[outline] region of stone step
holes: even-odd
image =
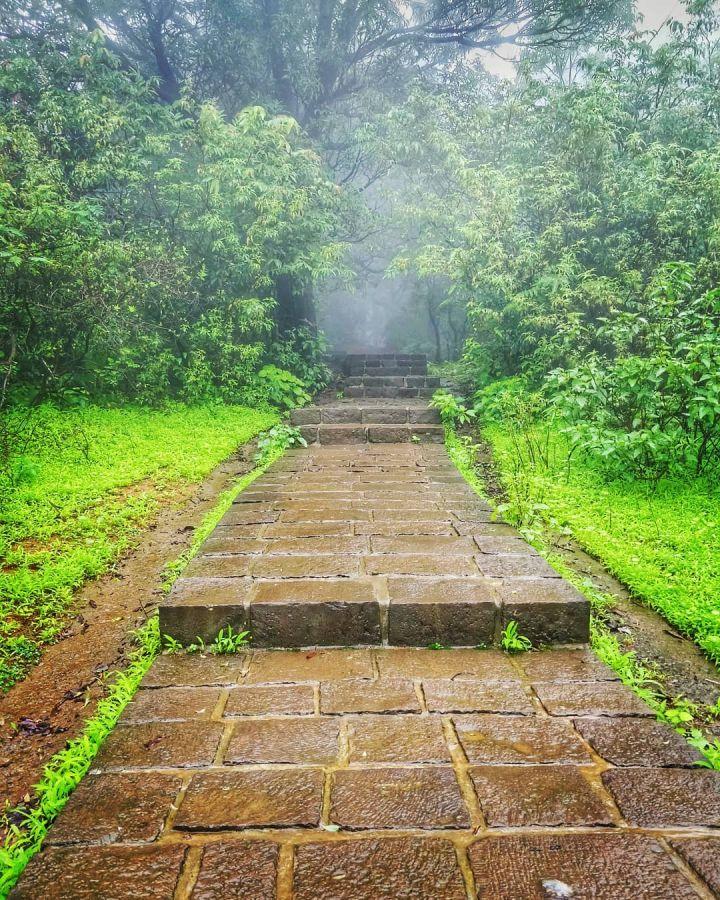
[[[222,628],[249,629],[256,647],[374,646],[470,646],[497,644],[507,622],[514,620],[534,645],[586,643],[589,636],[589,602],[557,573],[510,527],[494,518],[489,504],[474,493],[453,466],[444,447],[397,442],[400,425],[302,425],[343,443],[291,451],[237,498],[160,609],[161,631],[184,643],[213,639]],[[418,426],[425,439],[441,440],[440,426]],[[362,438],[361,446],[347,446],[346,441]]]
[[[439,425],[441,423],[439,411],[425,405],[411,406],[401,405],[345,404],[341,405],[316,406],[292,410],[290,414],[291,423],[296,426],[328,424],[328,425],[351,424],[386,425],[427,424]]]
[[[440,385],[440,378],[434,376],[412,375],[371,375],[367,374],[362,376],[352,376],[347,378],[344,384],[348,387],[361,387],[370,388],[385,387],[408,388],[429,388],[438,389]]]
[[[359,400],[368,399],[431,399],[437,390],[435,387],[409,387],[387,386],[368,387],[363,385],[345,387],[343,393],[346,398]]]
[[[365,374],[390,375],[427,375],[427,356],[423,354],[394,354],[350,354],[345,357],[341,367],[347,376],[361,376]]]
[[[342,424],[301,425],[300,430],[303,437],[309,444],[350,444],[381,443],[398,444],[410,442],[421,443],[442,443],[444,439],[444,428],[438,424],[413,424],[363,423],[354,422]]]

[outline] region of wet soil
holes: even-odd
[[[668,695],[675,698],[685,697],[701,705],[713,705],[720,695],[720,671],[691,640],[676,631],[657,613],[634,598],[629,589],[609,572],[601,562],[587,553],[574,541],[562,535],[550,535],[553,550],[561,556],[566,565],[591,581],[596,589],[614,598],[607,619],[608,627],[621,638],[625,649],[634,651],[640,661],[652,665],[661,672],[663,687]],[[489,445],[483,441],[478,455],[477,468],[490,498],[498,502],[507,500]]]
[[[155,609],[162,595],[162,576],[165,565],[178,557],[190,543],[195,529],[223,492],[240,476],[252,468],[256,442],[251,442],[217,467],[201,485],[180,489],[161,510],[135,547],[107,575],[89,583],[78,594],[74,605],[75,617],[56,643],[46,648],[40,662],[0,700],[0,811],[28,801],[32,790],[48,760],[82,730],[85,721],[93,715],[98,700],[104,693],[106,674],[124,666],[131,646],[131,635]]]

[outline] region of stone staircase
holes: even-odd
[[[348,356],[343,366],[345,397],[352,399],[429,399],[440,386],[440,378],[427,375],[427,357],[423,354],[365,354]]]
[[[291,423],[300,428],[303,438],[310,444],[407,443],[442,443],[444,435],[438,412],[428,406],[427,401],[440,385],[440,378],[427,376],[427,357],[421,354],[365,354],[348,356],[342,367],[345,374],[341,396],[315,406],[291,411]]]

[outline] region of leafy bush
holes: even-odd
[[[330,383],[332,375],[325,359],[328,349],[327,341],[322,332],[308,326],[300,326],[285,333],[280,340],[274,341],[268,352],[268,357],[280,367],[288,370],[301,380],[311,394],[315,394],[324,389]]]
[[[287,410],[306,405],[311,398],[302,381],[291,373],[272,365],[267,365],[262,368],[254,378],[250,389],[255,393],[259,400],[267,402],[283,410]]]
[[[609,473],[655,479],[689,467],[699,476],[720,463],[720,290],[707,291],[695,297],[694,267],[677,264],[663,267],[648,289],[648,303],[641,308],[603,324],[602,334],[613,343],[618,355],[608,358],[593,354],[572,368],[556,370],[547,377],[546,388],[552,400],[553,411],[560,417],[572,445],[599,458]]]
[[[444,390],[439,390],[433,396],[430,402],[430,406],[438,410],[443,424],[447,426],[461,425],[467,425],[474,421],[476,417],[476,410],[467,408],[462,402],[461,399]]]

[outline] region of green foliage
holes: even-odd
[[[662,479],[652,487],[640,480],[607,480],[604,470],[590,458],[569,456],[570,445],[561,430],[541,422],[518,432],[510,422],[488,427],[484,433],[490,442],[510,502],[501,509],[506,517],[532,535],[548,524],[555,532],[571,534],[585,550],[604,563],[636,596],[663,615],[674,627],[691,638],[715,661],[720,663],[720,624],[717,613],[717,597],[720,591],[720,543],[720,493],[716,479],[702,476]]]
[[[297,446],[306,447],[307,443],[302,436],[300,429],[284,424],[280,424],[261,434],[258,440],[258,450],[255,458],[259,463],[276,458],[288,449]]]
[[[268,353],[269,358],[277,365],[292,372],[302,383],[311,396],[321,391],[330,383],[331,373],[325,361],[328,350],[327,341],[322,333],[307,326],[300,326],[284,333],[282,340],[272,343]]]
[[[242,631],[236,632],[230,624],[220,631],[214,640],[208,644],[200,637],[196,637],[195,641],[188,645],[184,645],[168,635],[162,635],[162,642],[164,651],[171,654],[183,652],[190,654],[198,653],[216,655],[226,655],[238,653],[249,645],[251,638],[250,631]]]
[[[438,390],[433,396],[429,405],[434,408],[438,409],[442,421],[445,426],[463,426],[472,423],[476,417],[477,412],[473,409],[469,409],[462,403],[461,399],[444,390]]]
[[[35,789],[35,802],[33,806],[17,810],[8,828],[4,844],[0,849],[0,897],[6,897],[30,859],[40,848],[49,828],[66,803],[70,795],[88,770],[97,752],[115,725],[159,651],[160,643],[156,616],[135,634],[136,648],[131,654],[128,667],[108,678],[109,687],[107,693],[99,702],[92,718],[87,721],[80,735],[68,742],[67,746],[53,757],[44,769],[42,777]]]
[[[284,411],[303,406],[310,402],[311,398],[302,381],[290,372],[272,365],[266,365],[255,376],[254,382],[260,396],[271,404]]]
[[[520,633],[518,623],[511,619],[503,630],[501,636],[501,648],[508,653],[525,652],[532,650],[532,643],[530,639]]]
[[[155,405],[171,397],[186,402],[268,402],[276,383],[257,373],[272,359],[271,347],[279,348],[311,389],[323,379],[317,358],[317,341],[308,329],[277,333],[293,315],[292,302],[324,277],[339,272],[343,246],[333,239],[343,200],[292,118],[270,115],[260,107],[246,107],[230,122],[213,105],[185,102],[171,108],[155,103],[152,85],[120,68],[101,43],[85,40],[54,51],[51,44],[34,44],[29,56],[22,42],[9,43],[0,78],[0,339],[16,394],[126,398]]]
[[[64,626],[74,591],[88,579],[103,574],[136,539],[163,500],[167,501],[185,484],[198,482],[240,445],[277,420],[275,415],[237,407],[211,406],[190,408],[177,405],[155,410],[132,407],[109,409],[87,406],[62,410],[46,405],[35,409],[28,421],[26,411],[12,410],[6,417],[22,416],[29,424],[21,455],[34,474],[18,483],[16,457],[11,456],[0,474],[0,559],[0,657],[3,661],[1,686],[7,688],[36,660],[41,645],[52,640]]]

